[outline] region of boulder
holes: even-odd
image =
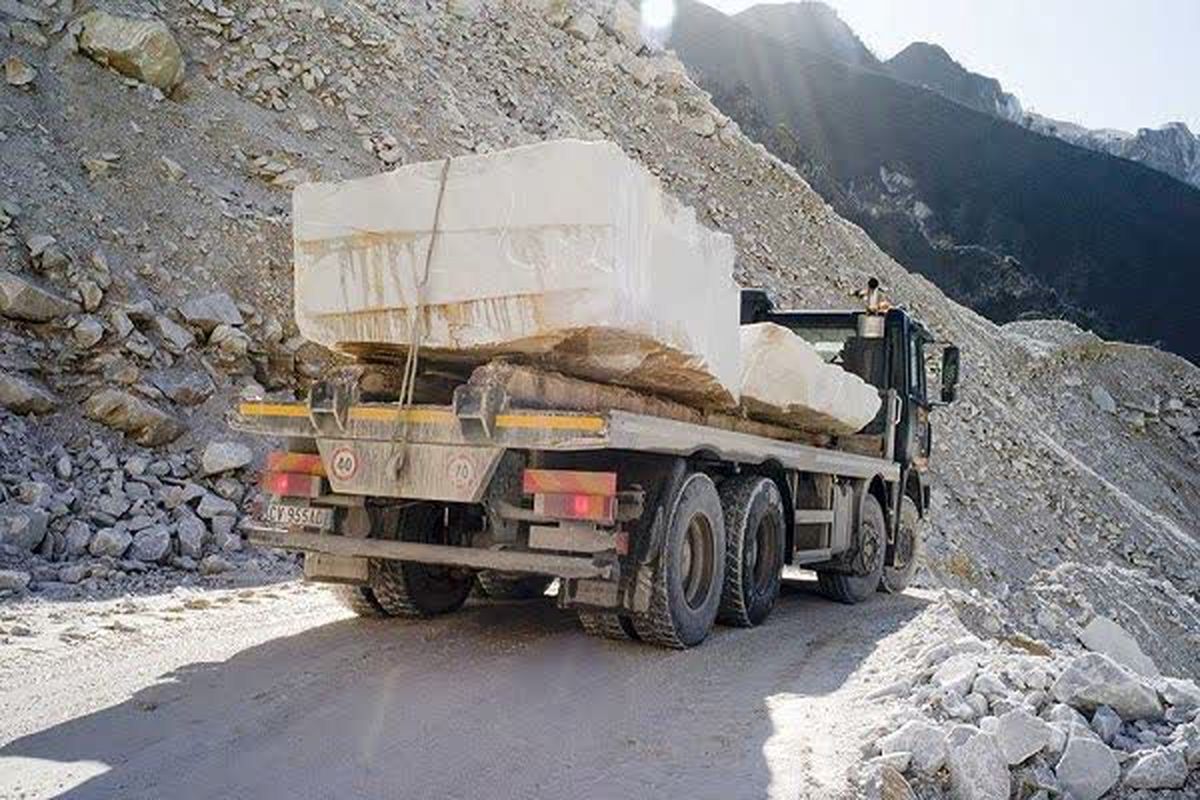
[[[182,368],[177,368],[155,372],[148,376],[151,383],[169,399],[180,405],[187,406],[199,405],[211,396],[215,387],[208,375],[202,371]]]
[[[921,772],[932,773],[940,769],[946,761],[947,750],[945,733],[938,727],[920,720],[914,720],[904,724],[901,728],[879,740],[880,751],[885,755],[898,752],[906,752],[911,754],[913,767]]]
[[[79,49],[93,59],[125,75],[169,92],[183,80],[185,68],[182,52],[175,38],[165,23],[157,19],[142,19],[116,15],[99,10],[92,10],[79,19],[81,30],[78,40]]]
[[[947,760],[952,791],[956,800],[1008,800],[1010,793],[1010,774],[1006,760],[995,737],[989,733],[980,732],[969,738],[966,742],[949,750]]]
[[[110,557],[116,559],[121,558],[132,542],[132,536],[122,528],[105,528],[96,532],[89,545],[89,552],[95,557]]]
[[[1188,766],[1183,752],[1159,748],[1141,757],[1128,771],[1124,779],[1124,785],[1134,789],[1158,789],[1181,788],[1187,780]]]
[[[46,511],[15,503],[0,503],[0,543],[24,552],[36,550],[44,539],[49,521],[49,516]]]
[[[218,517],[235,517],[237,513],[237,507],[234,503],[224,499],[213,493],[205,493],[195,512],[203,519],[214,519]]]
[[[1080,640],[1088,650],[1105,654],[1115,661],[1144,676],[1157,676],[1159,672],[1152,659],[1145,655],[1134,638],[1118,624],[1109,618],[1098,615],[1092,619],[1079,635]]]
[[[248,465],[253,460],[253,454],[249,447],[241,443],[225,441],[221,442],[210,442],[204,450],[201,461],[203,474],[209,476],[242,468]]]
[[[625,46],[636,53],[642,48],[644,44],[641,32],[641,15],[625,0],[617,0],[604,18],[604,28]]]
[[[599,32],[599,24],[593,15],[582,11],[571,16],[565,27],[567,33],[583,42],[591,42]]]
[[[864,769],[860,782],[861,792],[858,796],[861,800],[915,800],[916,796],[908,782],[903,776],[900,770],[890,764],[871,762]]]
[[[211,554],[203,558],[199,564],[199,570],[202,575],[215,575],[235,569],[235,564],[225,557],[218,554]]]
[[[65,541],[66,555],[73,557],[80,556],[87,552],[93,535],[93,531],[86,521],[79,519],[74,519],[68,525],[64,535]]]
[[[134,535],[130,552],[130,557],[145,562],[158,563],[164,560],[171,550],[171,537],[169,529],[162,525],[152,525],[139,531]]]
[[[1163,708],[1156,691],[1145,683],[1140,677],[1102,653],[1090,653],[1074,658],[1051,688],[1054,695],[1060,702],[1089,712],[1101,705],[1108,705],[1125,720],[1156,719],[1162,716]]]
[[[1157,682],[1156,686],[1162,698],[1170,705],[1185,709],[1191,709],[1200,707],[1200,689],[1194,681],[1188,679],[1170,678],[1162,678]]]
[[[40,286],[20,275],[9,271],[0,270],[0,314],[9,318],[31,322],[47,322],[80,311],[79,306],[48,289]]]
[[[1091,720],[1090,727],[1105,744],[1111,745],[1122,724],[1120,716],[1112,709],[1105,705],[1097,707]]]
[[[202,329],[207,335],[220,325],[239,326],[243,324],[244,320],[236,304],[228,294],[219,292],[190,299],[180,306],[179,310],[185,321]]]
[[[194,344],[195,338],[191,331],[185,328],[164,315],[159,315],[155,317],[154,325],[168,350],[177,354],[183,353]]]
[[[1093,736],[1078,735],[1073,732],[1055,768],[1055,775],[1062,788],[1075,800],[1099,800],[1120,778],[1120,767],[1115,757],[1105,744]]]
[[[0,370],[0,405],[17,414],[45,414],[55,410],[59,402],[58,398],[44,386],[20,374]]]
[[[1050,729],[1047,723],[1023,709],[1018,708],[999,716],[996,723],[995,738],[1009,766],[1019,764],[1044,749],[1049,742],[1050,736]]]
[[[179,543],[179,550],[182,555],[198,560],[202,557],[204,544],[208,536],[208,529],[204,522],[189,509],[185,507],[176,515],[176,533]]]
[[[4,591],[18,593],[25,591],[31,580],[31,576],[29,572],[6,569],[0,569],[0,592]]]
[[[103,389],[90,396],[83,405],[84,416],[125,433],[138,443],[147,446],[160,446],[173,441],[185,432],[186,426],[177,419],[146,401],[127,392],[114,389]]]

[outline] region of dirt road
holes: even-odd
[[[881,721],[881,702],[864,696],[895,679],[896,668],[920,646],[920,618],[929,617],[930,595],[883,596],[855,609],[829,603],[813,594],[813,583],[791,586],[767,626],[749,631],[721,628],[703,647],[682,653],[588,638],[548,600],[517,604],[475,603],[454,617],[418,623],[351,619],[322,590],[293,583],[240,591],[195,592],[102,603],[26,603],[0,608],[2,624],[23,635],[0,637],[0,798],[147,798],[501,798],[569,796],[583,798],[827,798],[847,795],[846,771],[858,759],[864,735]]]

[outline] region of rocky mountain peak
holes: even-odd
[[[853,30],[829,5],[815,1],[755,5],[736,15],[736,21],[788,45],[851,64],[876,69],[880,63]]]

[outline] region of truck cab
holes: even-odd
[[[931,411],[937,406],[953,402],[956,396],[960,356],[958,346],[938,341],[926,326],[902,307],[890,307],[885,310],[777,310],[765,289],[744,289],[741,298],[741,324],[770,322],[790,329],[813,346],[826,362],[839,365],[878,389],[885,401],[875,419],[860,434],[876,438],[884,434],[885,454],[901,465],[903,492],[912,497],[923,517],[928,506],[928,485],[924,476],[928,469],[932,445]],[[931,396],[926,364],[935,347],[942,347],[939,372],[941,384],[936,397]],[[890,414],[892,431],[888,436]]]

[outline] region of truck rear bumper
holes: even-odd
[[[594,558],[512,551],[495,550],[362,538],[354,538],[338,535],[303,532],[253,524],[244,527],[250,542],[261,546],[350,557],[386,559],[512,572],[525,572],[551,575],[564,578],[595,578],[608,579],[614,577],[615,564]]]

